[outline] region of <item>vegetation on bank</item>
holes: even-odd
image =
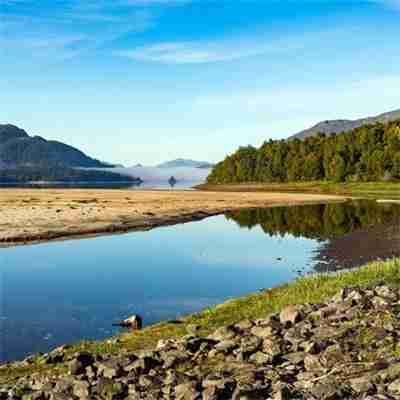
[[[268,183],[275,182],[290,182],[322,180],[332,182],[359,182],[400,179],[400,119],[386,124],[381,123],[366,125],[344,133],[327,136],[323,133],[301,140],[297,139],[273,141],[266,142],[258,149],[252,146],[242,147],[214,167],[208,178],[208,183],[215,184],[258,182]]]
[[[196,189],[210,191],[255,192],[280,192],[319,193],[349,195],[371,198],[383,197],[390,198],[400,198],[400,182],[384,182],[380,181],[362,182],[345,182],[341,183],[326,181],[312,181],[308,182],[298,182],[266,183],[249,182],[247,183],[221,184],[213,184],[209,183],[196,186]]]
[[[118,353],[145,349],[153,347],[161,339],[174,338],[186,335],[188,326],[194,324],[200,328],[199,334],[206,335],[219,327],[224,326],[246,319],[257,319],[279,311],[287,305],[323,302],[343,288],[352,286],[371,287],[381,284],[400,287],[400,259],[374,262],[355,270],[333,274],[318,274],[300,278],[295,281],[276,288],[261,291],[242,298],[233,299],[215,307],[208,308],[198,314],[194,314],[177,321],[165,322],[145,328],[141,331],[123,334],[118,337],[100,342],[83,342],[73,346],[67,351],[72,353],[82,350],[98,353]],[[25,364],[17,363],[0,367],[0,384],[10,383],[15,379],[35,372],[56,374],[60,371],[64,371],[66,366],[61,364],[56,367],[45,364],[39,355],[32,364]]]

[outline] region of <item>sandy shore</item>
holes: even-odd
[[[72,189],[0,189],[0,246],[8,246],[53,240],[147,229],[156,227],[201,219],[228,211],[244,208],[317,203],[332,201],[343,201],[343,197],[329,195],[273,193],[250,193],[186,191],[134,191],[124,190]]]

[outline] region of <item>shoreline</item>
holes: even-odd
[[[178,190],[170,191],[162,191],[152,190],[136,192],[127,190],[71,189],[18,189],[1,189],[0,210],[2,217],[0,224],[0,248],[64,240],[95,237],[99,236],[149,230],[155,228],[202,220],[209,217],[243,209],[290,206],[294,205],[323,204],[329,202],[343,202],[351,199],[351,197],[325,194],[279,193],[236,193]]]
[[[64,375],[72,360],[80,354],[91,354],[99,360],[115,357],[125,357],[130,354],[144,357],[155,352],[149,350],[160,344],[187,338],[195,332],[194,337],[207,337],[214,332],[223,332],[234,324],[248,324],[249,319],[256,322],[265,317],[267,322],[270,315],[279,313],[289,307],[308,307],[312,304],[319,305],[325,302],[340,291],[346,289],[349,294],[352,289],[360,290],[391,287],[398,288],[400,284],[400,257],[391,260],[373,262],[351,271],[343,271],[331,273],[319,273],[309,276],[301,277],[291,282],[244,296],[228,300],[223,303],[183,317],[178,321],[162,321],[138,331],[119,334],[101,341],[85,341],[59,347],[46,354],[37,354],[20,361],[12,361],[0,365],[0,385],[12,385],[17,382],[34,376],[44,382],[48,379],[54,380]],[[362,333],[375,335],[370,338],[379,342],[380,331],[375,332],[374,323]],[[399,354],[397,348],[391,348],[389,342],[386,356],[391,359]],[[346,327],[347,317],[339,312],[336,322]],[[376,357],[374,350],[367,347],[364,355],[367,359]],[[379,298],[376,304],[378,315],[383,304]]]
[[[262,183],[256,182],[224,184],[212,184],[206,183],[195,186],[196,190],[207,191],[230,192],[247,192],[251,193],[256,192],[271,192],[300,193],[328,194],[341,195],[347,195],[372,198],[393,199],[389,202],[400,202],[400,182],[396,181],[392,182],[384,182],[380,181],[372,182],[347,182],[337,183],[329,181],[311,181],[303,182],[278,183]]]

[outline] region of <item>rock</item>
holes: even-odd
[[[124,367],[125,372],[133,372],[138,375],[140,374],[144,374],[148,373],[151,369],[159,365],[160,363],[159,361],[154,359],[150,357],[143,357]]]
[[[282,357],[282,358],[295,365],[303,363],[306,355],[306,353],[302,352],[295,352],[293,353],[284,354]]]
[[[330,383],[329,381],[325,383],[318,383],[310,388],[310,392],[316,399],[321,400],[342,400],[348,398],[346,393],[341,386],[334,382]]]
[[[253,362],[257,364],[265,364],[271,362],[272,357],[268,355],[259,351],[250,356],[249,359],[250,362]]]
[[[251,329],[251,334],[258,337],[263,338],[265,338],[270,337],[274,335],[274,328],[270,326],[264,326],[266,327],[260,326],[256,326]]]
[[[94,356],[89,353],[85,352],[81,352],[81,353],[76,354],[74,359],[70,362],[69,367],[69,371],[71,375],[79,375],[85,372],[86,367],[91,366],[94,362]]]
[[[291,400],[295,399],[296,394],[288,385],[282,384],[279,387],[274,390],[274,393],[272,397],[272,400]]]
[[[266,338],[262,343],[263,352],[271,356],[271,357],[275,357],[281,355],[282,351],[283,345],[282,341],[280,339],[272,338]]]
[[[74,383],[73,390],[73,394],[80,399],[87,399],[89,396],[89,383],[85,381],[78,381]]]
[[[176,400],[200,400],[201,398],[201,394],[198,390],[198,385],[194,382],[186,382],[188,383],[183,383],[175,387],[175,396]]]
[[[263,387],[262,385],[240,384],[236,387],[231,400],[264,400],[268,398],[269,392],[268,387]]]
[[[98,374],[103,376],[103,377],[111,379],[118,378],[122,375],[124,371],[120,364],[117,360],[109,360],[107,361],[101,362],[96,365],[98,372]]]
[[[218,341],[233,339],[236,335],[236,332],[232,326],[225,326],[227,327],[222,327],[217,329],[214,333],[208,336],[210,339]]]
[[[231,352],[236,346],[237,348],[237,342],[233,340],[223,340],[215,345],[215,349],[218,351],[224,352],[226,353]]]
[[[189,334],[181,338],[160,340],[155,349],[98,356],[83,352],[72,355],[59,348],[47,354],[26,361],[0,366],[0,375],[9,368],[29,369],[37,363],[50,371],[44,364],[61,364],[56,374],[46,374],[36,373],[22,377],[0,388],[0,400],[84,400],[136,400],[181,399],[226,400],[230,399],[307,400],[391,400],[400,398],[400,358],[397,358],[400,327],[400,290],[381,286],[373,289],[346,288],[333,300],[323,304],[288,307],[278,314],[254,321],[245,320],[229,326],[219,328],[207,338],[199,336],[196,326],[188,327]],[[67,373],[63,368],[67,364],[69,368]]]
[[[280,322],[283,324],[289,323],[293,324],[293,325],[302,320],[303,316],[303,315],[299,307],[295,306],[288,306],[281,311],[280,316]]]
[[[262,339],[260,337],[252,335],[247,335],[241,339],[240,346],[240,350],[244,353],[252,353],[259,349],[260,348],[262,343]]]
[[[398,297],[398,296],[395,291],[394,291],[387,286],[382,286],[384,285],[380,286],[377,286],[374,290],[377,296],[384,298],[391,301],[396,301]]]
[[[307,371],[319,371],[324,370],[320,357],[316,355],[312,355],[308,354],[304,359],[304,366]]]
[[[156,350],[159,350],[164,351],[176,348],[176,344],[174,340],[168,339],[162,339],[158,341],[157,345]]]
[[[376,391],[375,385],[371,382],[371,378],[367,375],[368,376],[357,377],[359,378],[354,378],[349,381],[351,388],[357,393],[361,393],[374,394]]]
[[[400,395],[400,379],[398,379],[394,381],[388,386],[388,390],[392,393]]]
[[[142,317],[138,315],[133,315],[128,318],[119,322],[113,324],[113,325],[128,328],[134,330],[138,330],[142,329],[143,321]]]
[[[234,325],[234,329],[241,332],[250,330],[253,326],[254,324],[252,321],[248,320],[243,320]]]

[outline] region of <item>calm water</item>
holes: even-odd
[[[3,188],[48,188],[65,189],[76,188],[81,189],[85,188],[94,189],[113,189],[136,190],[147,190],[151,189],[164,190],[175,190],[190,189],[197,185],[203,183],[203,181],[197,181],[187,180],[177,181],[173,186],[167,181],[145,181],[141,183],[123,182],[71,182],[37,183],[0,183],[0,190]]]
[[[319,253],[331,241],[349,233],[373,226],[399,226],[400,208],[377,205],[366,203],[251,210],[210,218],[200,222],[120,235],[11,248],[0,250],[0,361],[21,358],[29,353],[48,350],[58,345],[83,339],[99,339],[113,334],[112,322],[136,313],[141,314],[146,324],[165,319],[172,319],[234,297],[292,280],[301,273],[314,271],[320,264]]]

